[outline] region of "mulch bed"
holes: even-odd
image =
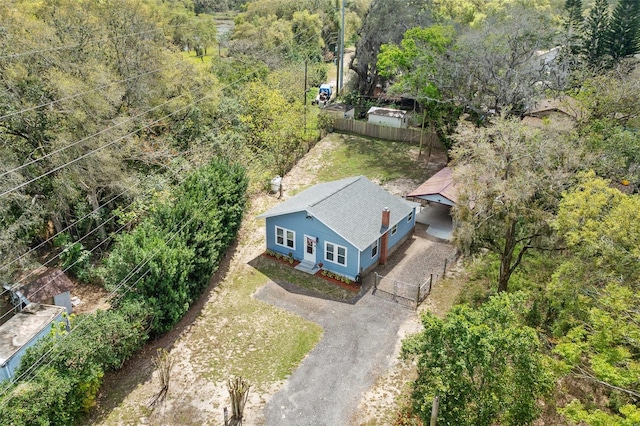
[[[322,274],[322,268],[313,275],[347,290],[355,293],[359,292],[360,288],[360,284],[354,282],[348,283],[323,275]],[[277,261],[281,263],[289,266],[294,267],[300,263],[300,261],[295,259],[292,264],[287,258],[280,258],[276,257],[264,252],[261,256]]]
[[[299,260],[295,260],[291,262],[286,258],[279,258],[271,255],[265,252],[261,255],[265,257],[293,267],[297,266],[300,262]]]
[[[322,275],[322,270],[320,270],[315,273],[315,276],[325,280],[341,287],[349,291],[355,292],[357,293],[360,289],[360,285],[354,282],[348,283],[328,277],[329,276]]]

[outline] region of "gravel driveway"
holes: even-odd
[[[350,425],[363,394],[371,388],[377,378],[385,374],[395,361],[398,345],[407,329],[414,329],[418,319],[414,311],[400,304],[372,295],[371,289],[373,277],[371,273],[365,278],[364,287],[370,289],[354,304],[333,301],[288,291],[272,281],[257,291],[256,298],[295,313],[320,325],[325,330],[321,341],[308,355],[297,370],[290,376],[283,387],[268,400],[264,412],[265,426],[329,426]],[[425,239],[424,226],[418,226],[415,235],[390,257],[388,265],[376,268],[379,273],[407,280],[421,280],[430,272],[444,263],[444,259],[456,251],[452,245]]]
[[[266,425],[336,426],[348,424],[358,405],[362,394],[372,386],[376,378],[387,370],[393,362],[395,349],[399,339],[398,331],[403,323],[416,315],[413,311],[367,293],[354,305],[311,297],[289,292],[272,281],[256,293],[257,298],[300,315],[321,325],[325,331],[322,340],[308,355],[284,385],[267,403],[265,410]]]

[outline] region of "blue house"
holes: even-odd
[[[393,195],[363,176],[359,176],[315,185],[258,216],[266,219],[266,243],[267,249],[301,261],[298,268],[311,273],[316,272],[320,267],[353,280],[360,279],[379,264],[385,264],[388,256],[410,236],[414,229],[417,204]]]

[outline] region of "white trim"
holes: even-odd
[[[397,224],[393,226],[391,230],[391,236],[395,235],[397,232],[398,228],[398,224]]]
[[[407,222],[410,223],[413,219],[414,213],[413,209],[409,214],[407,218]]]
[[[323,256],[326,261],[342,266],[347,267],[347,257],[348,251],[347,247],[331,242],[325,240],[324,247],[324,254]],[[333,251],[331,252],[334,257],[333,261],[327,257],[328,250],[326,246],[331,245],[335,247],[335,252]],[[340,248],[344,249],[344,264],[337,261],[338,256],[338,252]]]
[[[371,257],[372,259],[378,256],[379,252],[379,240],[375,240],[374,245],[372,245],[371,253],[372,253]],[[373,252],[374,248],[375,250],[375,255]]]
[[[306,234],[304,234],[304,251],[303,258],[304,260],[313,262],[315,265],[317,258],[317,238]],[[308,244],[311,240],[312,246],[312,253],[307,253]]]
[[[296,235],[295,231],[287,229],[277,225],[275,225],[275,244],[290,250],[295,251],[296,239]],[[278,231],[279,229],[283,231],[282,239],[283,237],[283,243],[278,243]],[[291,239],[293,243],[292,247],[286,244],[289,240],[287,233],[292,232],[292,237]]]

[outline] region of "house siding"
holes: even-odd
[[[314,217],[307,220],[305,211],[266,218],[266,245],[268,249],[284,255],[291,253],[296,260],[303,260],[305,247],[304,234],[318,238],[316,246],[316,263],[323,262],[323,268],[352,279],[358,274],[359,250]],[[325,260],[325,246],[326,242],[347,248],[345,266]],[[295,249],[291,250],[276,244],[276,226],[295,232]]]
[[[406,216],[396,223],[397,227],[397,232],[393,235],[391,235],[391,231],[394,225],[392,224],[389,229],[389,234],[387,255],[389,256],[403,243],[412,235],[415,224],[416,209],[414,207],[412,214]],[[363,251],[361,255],[361,276],[365,276],[377,266],[380,259],[380,246],[378,249],[378,253],[373,259],[371,256],[371,251],[374,245],[373,244]],[[378,244],[380,244],[380,237],[378,240]],[[411,216],[410,220],[407,219]]]

